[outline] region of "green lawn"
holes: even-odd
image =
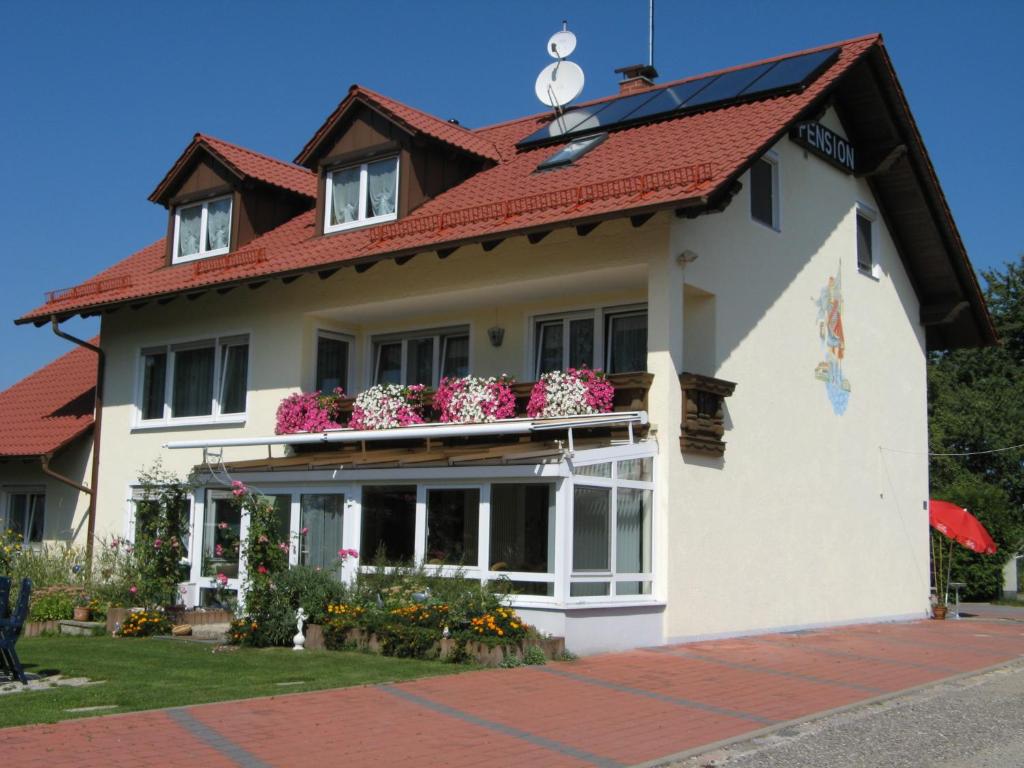
[[[0,727],[46,722],[131,711],[401,680],[466,671],[470,667],[433,661],[398,659],[356,652],[318,651],[295,652],[287,648],[251,649],[213,653],[213,645],[160,639],[60,637],[21,638],[16,646],[27,673],[59,673],[68,677],[86,677],[103,683],[79,688],[62,687],[52,690],[0,695]],[[118,708],[74,714],[67,709],[117,704]]]

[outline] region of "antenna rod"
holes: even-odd
[[[654,0],[649,0],[649,59],[648,63],[652,68],[654,65]]]

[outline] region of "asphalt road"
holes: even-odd
[[[876,704],[867,704],[824,718],[787,727],[772,733],[671,764],[677,768],[792,768],[1011,768],[1024,767],[1024,659],[993,671],[945,683]]]

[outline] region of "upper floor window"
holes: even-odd
[[[875,215],[873,211],[862,205],[858,205],[856,212],[856,234],[857,264],[860,271],[870,275],[874,275],[875,259],[875,236],[874,229]]]
[[[358,226],[392,220],[397,217],[398,175],[399,161],[398,156],[359,165],[331,170],[327,173],[326,184],[325,219],[324,232],[333,232]]]
[[[610,373],[646,370],[647,340],[647,312],[645,308],[598,311],[590,310],[563,315],[538,318],[535,322],[534,347],[534,377],[551,371],[582,367],[601,368]],[[598,338],[599,332],[603,339],[603,344]],[[603,319],[603,325],[597,322],[599,318]]]
[[[172,263],[178,263],[227,253],[230,248],[232,207],[232,196],[226,196],[190,205],[179,206],[175,212],[174,242]]]
[[[185,419],[206,421],[222,417],[235,421],[245,415],[248,383],[249,345],[247,335],[143,349],[141,357],[140,392],[138,403],[138,421],[143,424],[170,423]]]
[[[349,361],[351,345],[350,337],[327,331],[319,331],[317,335],[316,366],[314,386],[314,390],[328,394],[338,387],[346,391],[349,387]]]
[[[461,377],[469,374],[469,333],[467,327],[443,330],[415,332],[373,339],[374,384],[423,384],[436,387],[442,377]]]
[[[43,539],[45,526],[45,494],[41,491],[32,491],[24,490],[8,492],[7,498],[6,521],[2,530],[11,530],[17,534],[21,535],[25,544],[36,543],[41,543]]]
[[[776,230],[780,230],[779,201],[779,170],[777,157],[773,153],[768,153],[754,162],[750,170],[750,207],[751,217],[756,221]]]

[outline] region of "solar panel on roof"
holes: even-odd
[[[840,48],[832,48],[743,68],[682,83],[677,85],[623,97],[586,108],[570,111],[545,126],[517,144],[518,148],[526,148],[596,131],[631,125],[672,115],[678,115],[797,88],[805,84],[838,57]]]
[[[636,110],[655,97],[656,93],[648,91],[608,102],[606,106],[583,121],[576,124],[572,131],[574,133],[585,133],[619,123]]]
[[[685,102],[683,106],[688,109],[693,107],[735,99],[758,78],[775,65],[773,64],[764,64],[757,66],[725,73],[717,77],[711,83]]]
[[[774,90],[792,87],[802,84],[827,65],[831,64],[838,55],[839,49],[833,48],[827,50],[804,54],[776,62],[772,69],[755,82],[745,91],[740,95],[749,96]]]

